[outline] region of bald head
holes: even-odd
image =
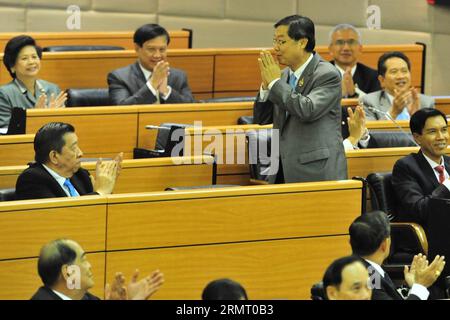
[[[51,287],[56,284],[61,277],[61,270],[64,265],[73,264],[77,257],[77,247],[81,247],[75,241],[66,239],[57,239],[43,246],[40,252],[38,263],[38,272],[45,286]]]

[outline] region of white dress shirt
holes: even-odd
[[[63,300],[74,300],[69,297],[57,291],[52,289],[53,292]]]
[[[67,188],[64,184],[66,180],[66,178],[61,176],[57,173],[51,169],[47,166],[43,164],[43,166],[49,173],[58,183],[64,191],[68,197],[71,197],[68,187]],[[74,188],[75,191],[77,196],[79,196],[79,195],[78,191]]]

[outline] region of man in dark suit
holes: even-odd
[[[167,31],[157,24],[146,24],[137,29],[134,35],[135,50],[138,57],[138,61],[131,65],[115,70],[108,75],[109,94],[112,104],[117,105],[149,104],[170,103],[189,103],[194,101],[191,91],[189,87],[186,74],[181,70],[169,67],[167,60],[167,48],[170,41],[170,37]]]
[[[31,300],[97,300],[101,299],[88,292],[94,285],[94,280],[91,265],[88,260],[86,253],[78,243],[69,239],[57,239],[49,243],[42,247],[38,261],[38,273],[44,285],[38,289],[36,293],[32,296]],[[122,273],[116,273],[114,281],[111,286],[107,284],[105,290],[105,298],[109,300],[146,300],[157,291],[164,281],[163,275],[158,269],[150,275],[138,281],[139,272],[136,270],[131,281],[127,286],[125,283],[125,279]]]
[[[381,211],[375,211],[363,214],[356,219],[349,228],[350,242],[353,254],[362,257],[369,272],[372,288],[372,300],[404,300],[403,296],[398,292],[396,287],[390,277],[382,268],[383,261],[389,256],[391,243],[389,219],[385,213]],[[409,269],[406,265],[404,270],[405,280],[410,288],[407,300],[424,300],[428,299],[429,293],[428,289],[437,279],[440,275],[445,265],[444,257],[436,256],[433,262],[429,266],[425,256],[420,255],[416,255]]]
[[[338,71],[332,65],[325,61],[314,51],[315,43],[315,29],[314,24],[309,18],[297,15],[292,15],[282,19],[275,24],[274,49],[278,62],[274,59],[269,51],[260,52],[259,64],[262,80],[260,91],[254,105],[254,123],[265,124],[273,123],[272,143],[279,143],[280,158],[271,168],[269,183],[285,183],[347,179],[347,164],[341,134],[341,83]],[[282,72],[278,63],[288,66]]]
[[[379,58],[377,71],[380,85],[384,89],[367,94],[360,98],[360,104],[364,106],[366,114],[368,120],[386,120],[390,119],[403,120],[409,120],[413,114],[422,108],[434,108],[434,98],[419,93],[417,89],[411,86],[411,64],[409,59],[404,53],[397,51],[383,53]]]
[[[340,72],[342,77],[342,98],[356,98],[361,97],[365,94],[380,90],[377,71],[361,63],[357,62],[362,52],[361,36],[359,31],[352,25],[348,24],[339,24],[330,32],[329,49],[329,53],[333,60],[332,62]]]
[[[393,170],[392,181],[398,205],[397,211],[399,214],[399,219],[403,221],[416,222],[427,228],[427,216],[431,214],[430,209],[431,198],[441,198],[450,199],[450,182],[449,178],[450,168],[450,157],[445,155],[448,145],[449,136],[446,117],[440,110],[429,108],[425,108],[417,111],[410,119],[410,128],[415,140],[420,146],[420,151],[398,160],[395,164]]]
[[[39,129],[35,136],[34,142],[35,156],[35,162],[20,174],[16,183],[16,196],[18,200],[59,197],[91,195],[97,194],[104,195],[112,193],[122,160],[122,154],[119,154],[114,161],[102,162],[98,160],[96,170],[96,178],[92,177],[87,170],[80,167],[80,160],[83,154],[78,145],[78,139],[73,126],[69,124],[57,122],[53,122],[45,125]]]

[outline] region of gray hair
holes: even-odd
[[[353,25],[343,23],[345,24],[339,24],[337,25],[330,31],[329,36],[329,42],[331,45],[332,41],[332,37],[335,32],[342,30],[350,30],[354,31],[357,35],[359,44],[362,44],[361,39],[362,38],[361,35],[360,31],[356,29]]]

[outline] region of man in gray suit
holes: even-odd
[[[390,118],[397,120],[409,120],[412,115],[418,110],[422,108],[434,108],[434,101],[432,97],[426,96],[419,93],[416,88],[411,87],[410,60],[403,52],[394,51],[383,54],[378,61],[378,79],[383,89],[366,95],[360,99],[360,103],[364,105],[367,120],[387,120]]]
[[[134,35],[135,50],[138,56],[138,61],[131,65],[115,70],[108,75],[109,95],[112,104],[117,105],[149,104],[170,103],[189,103],[194,101],[187,79],[186,74],[181,70],[173,68],[169,68],[169,64],[166,60],[167,56],[167,48],[170,41],[170,37],[167,31],[157,24],[146,24],[137,29]]]
[[[315,35],[314,24],[309,18],[297,15],[293,15],[282,19],[275,24],[274,51],[279,63],[288,66],[282,72],[269,51],[263,51],[258,59],[262,80],[260,91],[254,106],[254,123],[265,124],[273,123],[274,129],[278,130],[279,140],[271,143],[279,142],[280,157],[277,175],[270,178],[269,183],[299,182],[347,179],[347,166],[341,134],[341,78],[336,68],[313,51],[315,46]]]

